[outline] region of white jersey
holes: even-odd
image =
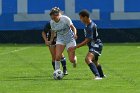
[[[57,37],[56,44],[59,43],[57,44],[62,44],[66,45],[71,42],[75,42],[74,36],[74,32],[71,30],[70,25],[72,25],[73,24],[70,18],[64,15],[63,14],[60,18],[60,21],[58,22],[56,22],[53,20],[50,21],[51,29],[51,30],[56,32],[57,33]]]
[[[56,22],[52,20],[50,22],[51,27],[52,31],[58,32],[57,33],[57,35],[66,35],[71,29],[70,30],[70,25],[72,25],[73,24],[70,18],[66,16],[62,15],[60,18],[60,21],[58,22]]]

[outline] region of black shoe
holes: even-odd
[[[105,75],[103,75],[102,78],[107,78],[107,76]]]
[[[65,75],[69,75],[68,74],[67,70],[63,70],[63,74]]]

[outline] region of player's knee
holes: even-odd
[[[86,56],[85,61],[88,65],[90,63],[90,59],[87,57]]]
[[[72,57],[69,58],[70,62],[74,63],[75,61],[76,60]]]
[[[56,55],[56,56],[55,60],[58,61],[62,60],[61,59],[61,55]]]
[[[70,62],[74,63],[75,61],[75,60],[71,58],[70,61]]]

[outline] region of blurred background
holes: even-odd
[[[91,18],[98,26],[98,31],[101,38],[103,42],[115,43],[124,42],[122,43],[129,42],[140,42],[140,9],[139,5],[140,1],[139,0],[135,0],[135,2],[132,0],[83,0],[0,0],[0,43],[42,43],[44,42],[42,38],[41,33],[42,32],[45,25],[50,19],[49,12],[51,8],[56,6],[60,8],[64,13],[66,15],[70,17],[78,31],[78,36],[77,43],[81,42],[84,38],[84,32],[83,34],[84,25],[80,22],[78,14],[82,9],[86,9],[90,12],[91,16]]]
[[[140,0],[0,0],[0,93],[140,93],[140,54]],[[82,9],[87,9],[90,13],[90,18],[97,24],[98,28],[98,33],[104,44],[102,55],[99,59],[99,61],[102,65],[104,72],[107,77],[101,81],[94,81],[93,76],[88,67],[84,61],[88,50],[87,46],[85,46],[76,50],[76,55],[78,59],[78,64],[76,69],[73,69],[72,65],[69,61],[66,49],[63,53],[66,57],[68,70],[69,75],[65,77],[60,81],[54,81],[53,77],[52,58],[49,50],[44,43],[44,41],[41,34],[44,28],[45,24],[50,21],[49,11],[55,6],[59,7],[64,13],[66,15],[70,17],[78,31],[78,36],[77,43],[81,42],[84,38],[84,32],[83,30],[85,26],[80,22],[78,14]]]

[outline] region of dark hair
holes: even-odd
[[[50,12],[50,16],[53,15],[57,15],[62,11],[58,8],[60,7],[55,7],[53,8],[52,8]]]
[[[88,17],[88,19],[90,15],[88,11],[87,10],[83,10],[79,12],[79,15],[83,17]]]

